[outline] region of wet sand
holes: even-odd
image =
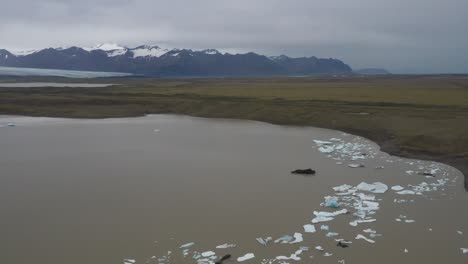
[[[0,208],[2,212],[0,245],[3,249],[0,256],[6,263],[123,263],[126,258],[142,263],[196,263],[194,251],[203,252],[213,250],[218,257],[231,253],[234,259],[251,251],[256,257],[245,263],[281,263],[270,260],[282,255],[289,256],[301,247],[311,247],[300,255],[301,260],[289,263],[336,263],[343,259],[348,263],[467,263],[468,254],[462,254],[460,248],[468,248],[468,213],[465,209],[468,195],[463,189],[463,175],[456,169],[440,164],[391,157],[378,151],[378,146],[371,142],[342,132],[323,129],[279,126],[258,122],[207,119],[167,115],[157,115],[142,118],[87,120],[11,117],[0,117],[0,169]],[[435,191],[425,192],[421,195],[401,195],[392,190],[375,195],[380,208],[373,217],[376,222],[352,226],[348,223],[356,219],[352,214],[340,215],[331,221],[315,224],[317,233],[304,233],[303,225],[311,223],[313,211],[335,211],[320,205],[326,196],[336,196],[333,187],[345,184],[355,186],[362,182],[384,182],[387,186],[432,183],[440,179],[447,179],[446,183]],[[328,157],[313,140],[329,140],[336,137],[346,143],[361,144],[368,157],[354,161],[348,156],[336,161],[335,151]],[[295,244],[280,244],[271,242],[265,247],[254,238],[270,236],[274,238],[301,232],[305,241]],[[421,171],[432,166],[439,168],[434,179],[415,174],[409,175],[406,170]],[[382,235],[374,238],[374,244],[354,239],[358,233],[370,237],[364,230],[369,228]],[[291,175],[290,170],[310,167],[318,171],[315,176]],[[349,248],[337,248],[335,238],[341,238],[353,241]],[[179,245],[194,242],[185,259]],[[216,249],[217,244],[236,243],[236,248]],[[350,163],[363,163],[365,168],[349,168]],[[338,232],[338,237],[326,238],[327,232]],[[329,231],[319,230],[322,224],[329,226]],[[315,246],[323,246],[324,252],[316,251]],[[412,219],[415,223],[405,223],[403,219]],[[171,261],[157,261],[167,256]],[[402,204],[394,199],[406,199]],[[8,128],[8,122],[17,125]],[[332,256],[323,256],[328,251]]]

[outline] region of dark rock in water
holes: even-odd
[[[418,174],[421,174],[419,175],[428,176],[435,177],[435,174],[434,174],[430,172],[423,172]]]
[[[299,174],[312,175],[316,173],[316,171],[311,169],[311,168],[307,169],[298,169],[291,172],[291,173],[295,174]]]
[[[228,254],[224,256],[218,261],[214,263],[216,264],[222,264],[222,262],[231,258],[231,256],[232,255]]]
[[[348,248],[349,247],[348,243],[342,242],[344,241],[339,241],[337,244],[337,246],[344,248]]]

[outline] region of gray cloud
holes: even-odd
[[[0,12],[0,48],[35,48],[78,45],[89,46],[103,42],[114,42],[132,46],[140,44],[158,44],[169,47],[200,48],[216,48],[224,50],[253,51],[268,55],[286,54],[293,56],[303,56],[338,57],[355,68],[368,67],[384,67],[395,72],[468,72],[468,17],[465,13],[468,8],[467,0],[327,0],[238,0],[234,1],[212,0],[183,1],[179,0],[166,1],[148,0],[16,0],[3,3]]]

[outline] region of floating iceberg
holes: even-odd
[[[236,244],[230,244],[226,243],[221,245],[216,246],[217,249],[221,249],[232,248],[236,247]]]
[[[334,232],[330,232],[325,235],[328,237],[334,237],[339,235],[339,234]]]
[[[335,216],[348,213],[348,211],[347,209],[343,209],[333,212],[320,212],[314,211],[313,213],[315,216],[316,217],[312,219],[312,223],[317,223],[329,221],[333,220]]]
[[[253,258],[256,256],[252,253],[248,253],[243,256],[237,258],[237,261],[240,262],[242,262]]]
[[[355,239],[357,240],[361,239],[366,241],[370,243],[375,243],[375,241],[368,238],[360,234],[358,234]]]
[[[394,185],[396,186],[392,186],[391,189],[395,191],[400,191],[404,189],[405,188],[399,185]]]
[[[464,254],[468,253],[468,248],[460,248],[463,254]]]
[[[267,245],[270,240],[271,242],[272,238],[272,237],[263,238],[259,237],[260,238],[256,238],[256,239],[259,243],[263,245]]]
[[[315,233],[316,231],[315,226],[312,224],[307,224],[303,226],[304,230],[304,232],[309,233]]]
[[[388,190],[388,186],[383,183],[379,182],[375,182],[371,184],[365,183],[367,182],[363,182],[361,183],[355,187],[359,190],[368,191],[374,193],[384,193]]]
[[[398,193],[396,194],[405,195],[414,195],[415,193],[414,191],[408,190],[403,190],[395,193]]]
[[[202,258],[203,257],[207,257],[214,256],[216,253],[212,251],[208,251],[201,253]]]
[[[353,187],[350,185],[344,184],[342,185],[331,188],[335,191],[338,192],[343,192],[348,190]]]
[[[303,241],[303,237],[301,233],[296,232],[295,234],[294,232],[293,238],[294,236],[294,240],[289,243],[292,244],[299,243]]]
[[[293,237],[289,235],[284,235],[286,236],[283,236],[275,240],[274,243],[280,243],[285,244],[283,243],[288,243],[293,240]]]
[[[123,262],[125,264],[132,264],[136,263],[136,260],[132,259],[124,259]]]
[[[191,243],[187,243],[180,246],[179,248],[183,249],[184,248],[188,248],[194,245],[196,243],[193,242],[189,242]]]
[[[319,251],[324,251],[324,248],[321,246],[316,246],[315,249]]]

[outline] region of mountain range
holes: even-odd
[[[327,74],[347,74],[352,73],[351,67],[338,59],[310,57],[292,58],[284,55],[269,57],[252,52],[241,54],[222,53],[214,49],[196,51],[189,49],[165,49],[158,46],[143,45],[132,48],[111,44],[101,44],[91,48],[76,47],[60,48],[50,48],[38,50],[12,52],[0,48],[0,66],[12,67],[70,70],[110,72],[122,72],[148,76],[170,77],[211,76],[275,76],[279,75],[290,76],[297,76]]]

